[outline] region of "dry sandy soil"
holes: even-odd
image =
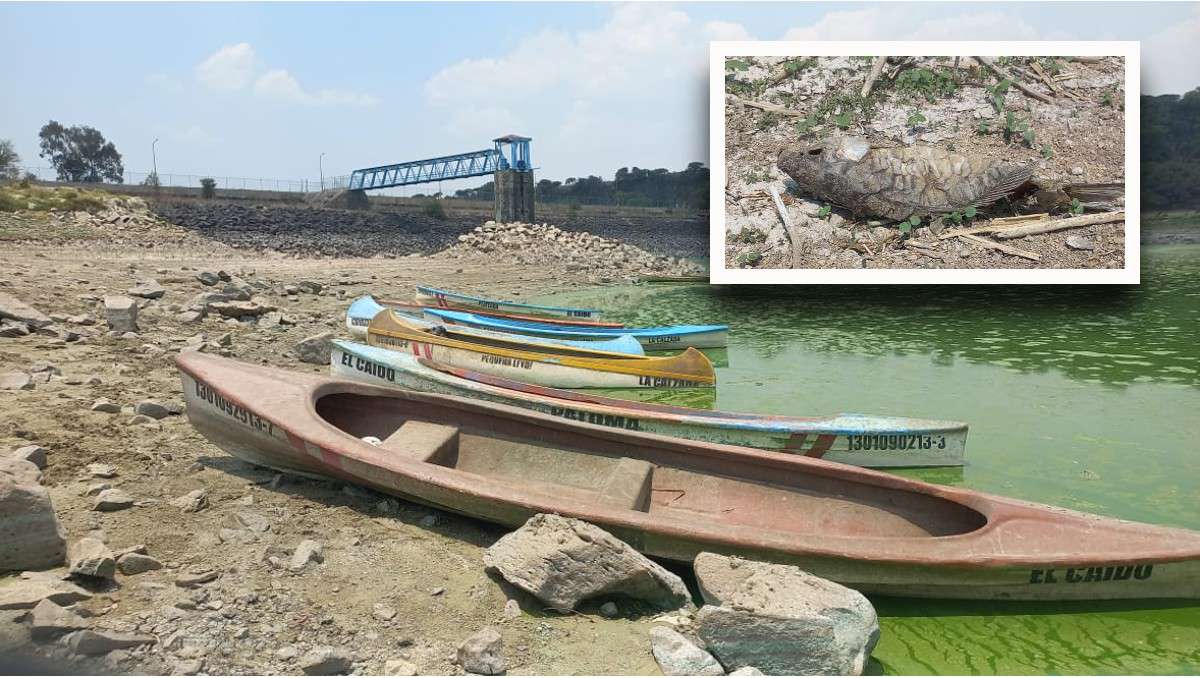
[[[1003,113],[990,100],[999,77],[985,69],[947,58],[892,59],[866,99],[858,95],[871,68],[872,57],[741,57],[727,59],[725,133],[727,183],[725,208],[727,268],[1122,268],[1124,264],[1124,223],[1085,227],[1004,241],[1008,245],[1040,255],[1036,262],[987,248],[961,238],[939,239],[924,224],[903,237],[893,221],[856,217],[834,205],[827,215],[819,212],[826,203],[808,194],[775,165],[781,149],[840,135],[864,136],[873,146],[932,146],[958,153],[1028,163],[1034,170],[1034,178],[1054,185],[1124,181],[1124,64],[1113,56],[1094,63],[1021,57],[1003,66],[1025,75],[1019,80],[1052,99],[1044,104],[1011,85],[1003,95]],[[986,216],[1045,211],[1032,205],[999,203],[971,225],[985,224]],[[781,194],[796,233],[786,232],[768,192],[772,186]],[[1017,132],[1006,139],[1003,130],[1010,111],[1016,124],[1027,123],[1030,139]],[[1031,60],[1047,69],[1054,91],[1035,74]],[[927,72],[934,79],[917,85],[904,73]],[[1067,238],[1085,239],[1088,250],[1067,246]],[[752,103],[762,103],[776,110],[763,110]]]
[[[160,642],[148,649],[118,650],[96,661],[74,657],[58,644],[31,644],[21,611],[0,611],[0,655],[35,663],[16,666],[50,672],[165,673],[198,668],[213,674],[295,674],[299,666],[286,647],[302,654],[315,646],[335,646],[353,655],[357,673],[381,674],[388,659],[407,659],[426,675],[463,673],[455,663],[456,647],[469,635],[490,624],[502,633],[510,674],[658,674],[649,649],[650,612],[618,599],[622,617],[610,620],[596,613],[602,600],[571,616],[543,610],[537,601],[486,575],[481,561],[483,550],[503,534],[498,528],[344,485],[285,476],[237,461],[195,433],[184,416],[169,416],[151,424],[131,424],[131,405],[145,398],[182,405],[181,387],[172,358],[191,341],[244,361],[321,374],[329,368],[298,362],[291,349],[302,338],[340,327],[347,300],[366,292],[402,299],[420,282],[493,296],[520,297],[583,285],[595,275],[550,260],[537,267],[512,265],[500,257],[300,258],[238,251],[206,236],[170,225],[104,227],[85,234],[43,214],[0,215],[0,229],[10,240],[0,251],[0,289],[48,313],[91,314],[97,325],[69,327],[83,336],[72,342],[40,335],[0,340],[0,372],[25,370],[45,360],[62,372],[31,390],[0,391],[0,454],[35,442],[51,451],[44,479],[70,543],[86,535],[100,536],[113,550],[141,544],[167,568],[117,579],[80,606],[94,614],[93,627],[156,635]],[[296,323],[270,328],[211,317],[182,325],[168,307],[208,290],[195,279],[198,270],[220,270],[268,284],[262,293]],[[100,297],[123,292],[142,278],[155,278],[168,292],[142,309],[138,337],[106,337]],[[94,512],[87,488],[103,479],[88,477],[88,464],[111,463],[118,474],[107,482],[138,499],[135,507],[111,513]],[[267,565],[263,555],[290,551],[307,538],[324,544],[324,563],[299,575]],[[193,490],[207,491],[209,507],[189,514],[169,502]],[[212,569],[219,578],[194,591],[173,583],[184,572]],[[281,285],[320,282],[321,293],[279,294]],[[127,407],[123,414],[106,414],[89,410],[100,397]],[[237,514],[270,524],[266,532],[245,530]],[[509,598],[519,602],[522,613],[511,620],[502,613]],[[374,611],[380,602],[397,613],[387,620]],[[11,242],[23,230],[39,240]],[[94,375],[99,384],[68,383]]]

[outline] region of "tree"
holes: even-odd
[[[0,140],[0,180],[16,180],[20,175],[20,169],[18,166],[20,162],[19,156],[10,140]]]
[[[154,172],[149,173],[141,184],[144,186],[152,187],[156,188],[160,187],[160,181],[157,174]]]
[[[122,183],[124,170],[121,156],[112,143],[107,141],[98,130],[85,126],[65,127],[52,119],[39,133],[41,149],[40,157],[46,158],[55,167],[59,181],[84,182],[100,182],[105,180],[115,183]]]
[[[206,199],[211,199],[215,197],[216,193],[216,183],[215,179],[206,177],[200,180],[202,192],[201,193],[202,197]]]

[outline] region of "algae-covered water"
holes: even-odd
[[[605,308],[613,318],[637,325],[720,322],[732,325],[728,350],[715,353],[719,387],[712,391],[656,391],[638,397],[727,410],[800,415],[854,412],[961,420],[970,424],[966,467],[960,470],[909,470],[905,475],[1123,518],[1200,529],[1200,246],[1168,246],[1143,249],[1143,283],[1137,287],[792,287],[786,288],[643,285],[558,295],[554,301]],[[1200,603],[1151,607],[1144,603],[1000,603],[874,598],[884,632],[873,657],[885,673],[990,674],[1151,674],[1200,672]]]

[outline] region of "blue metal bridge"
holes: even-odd
[[[378,189],[489,175],[502,170],[529,171],[533,169],[530,157],[530,138],[510,134],[493,140],[494,148],[427,159],[354,170],[350,177],[348,188],[352,190],[363,190]]]

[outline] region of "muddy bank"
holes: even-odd
[[[347,256],[351,257],[396,256],[437,252],[455,243],[460,235],[466,234],[486,221],[475,214],[457,214],[452,208],[442,218],[420,213],[377,210],[361,211],[304,207],[255,206],[218,202],[188,201],[155,203],[152,207],[159,216],[185,229],[238,249],[281,252],[298,256]],[[663,256],[704,257],[707,252],[707,216],[605,216],[579,215],[556,219],[555,225],[566,231],[585,231],[601,237],[618,239]]]

